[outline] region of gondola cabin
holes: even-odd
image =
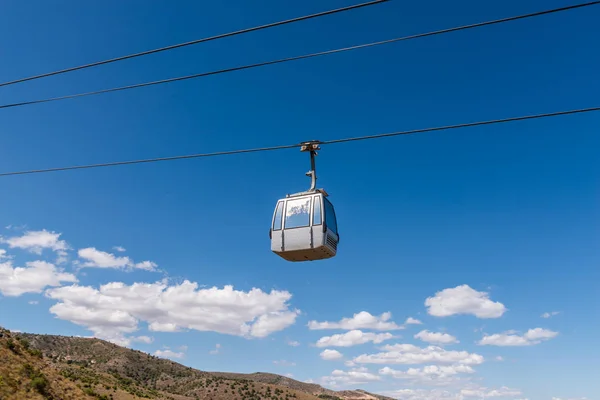
[[[290,195],[278,201],[273,215],[270,233],[272,251],[286,260],[291,261],[312,261],[330,258],[336,255],[339,237],[335,212],[333,205],[327,198],[328,194],[322,189],[317,189],[309,193]]]

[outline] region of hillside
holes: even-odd
[[[92,399],[73,383],[61,376],[58,370],[47,365],[42,358],[40,352],[28,347],[26,342],[21,342],[7,330],[0,329],[0,399],[4,400],[17,399],[62,399],[69,400]]]
[[[337,392],[323,388],[320,385],[302,382],[280,375],[269,373],[259,372],[250,374],[236,373],[212,372],[211,375],[228,379],[243,379],[286,387],[306,393],[310,393],[316,395],[321,395],[323,394],[333,396],[338,396]]]
[[[357,390],[335,391],[324,388],[318,384],[301,382],[287,377],[269,373],[261,373],[259,372],[251,374],[233,373],[215,372],[211,372],[212,375],[230,379],[246,379],[258,382],[268,383],[293,389],[306,393],[310,393],[316,395],[320,395],[325,399],[327,395],[331,398],[339,398],[345,400],[395,400],[389,397],[374,394],[361,390]]]
[[[169,360],[163,359],[135,350],[124,348],[103,340],[51,335],[41,335],[3,331],[5,336],[0,343],[0,351],[12,353],[10,359],[0,356],[0,376],[5,377],[5,370],[15,370],[6,378],[14,380],[16,368],[35,361],[35,367],[47,373],[49,381],[56,382],[52,399],[94,399],[124,400],[144,398],[153,399],[186,400],[211,399],[218,400],[315,400],[319,399],[366,400],[393,400],[386,397],[375,395],[359,390],[338,392],[326,389],[316,384],[309,384],[275,374],[257,372],[252,374],[213,372],[200,371]],[[26,346],[30,351],[11,352],[6,346],[7,334],[20,346]],[[0,383],[0,399],[43,399],[43,397],[17,395],[4,393]],[[26,378],[22,383],[24,388],[29,384]]]

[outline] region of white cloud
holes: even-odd
[[[552,312],[546,312],[541,315],[542,318],[546,318],[546,319],[557,315],[561,313],[558,311],[554,311]]]
[[[140,336],[136,337],[131,337],[130,340],[134,342],[138,342],[147,344],[151,344],[154,340],[152,337],[146,336]]]
[[[397,344],[393,345],[387,345],[380,348],[386,352],[371,354],[363,354],[353,359],[354,362],[361,364],[419,364],[432,363],[453,364],[476,365],[483,363],[484,359],[481,355],[464,351],[449,351],[437,346],[430,346],[422,348],[409,344]]]
[[[522,395],[521,391],[516,389],[512,389],[504,386],[498,389],[491,389],[483,387],[476,388],[472,389],[462,389],[460,393],[465,397],[473,397],[481,399],[484,398],[509,397],[513,397]]]
[[[458,374],[472,374],[476,371],[470,366],[459,364],[445,366],[431,365],[420,368],[410,368],[405,371],[400,371],[385,367],[379,370],[380,375],[391,376],[397,379],[405,379],[418,384],[422,384],[445,385],[459,381]]]
[[[127,257],[117,257],[110,253],[104,252],[92,247],[88,248],[78,250],[78,256],[87,261],[80,265],[84,267],[111,268],[123,268],[131,265],[131,260]]]
[[[85,327],[94,333],[94,337],[112,342],[121,346],[128,346],[132,340],[124,335],[127,333],[132,333],[138,330],[136,318],[124,311],[116,309],[108,309],[92,308],[70,302],[56,303],[50,308],[50,312],[54,314],[59,318]],[[64,288],[52,289],[48,291],[65,289]]]
[[[113,249],[114,250],[118,252],[124,252],[127,250],[124,247],[120,246],[114,246]]]
[[[445,289],[436,293],[434,297],[430,297],[425,300],[425,305],[428,309],[428,314],[439,317],[443,317],[460,314],[468,314],[473,315],[479,318],[497,318],[503,315],[507,309],[502,303],[493,301],[489,299],[488,293],[476,291],[467,285],[461,285],[454,288]]]
[[[353,315],[351,318],[344,318],[338,322],[325,322],[309,321],[308,326],[310,330],[342,329],[343,330],[368,329],[377,330],[395,330],[404,329],[404,327],[396,324],[392,321],[388,321],[391,319],[391,312],[386,312],[378,316],[372,316],[369,312],[363,311]]]
[[[107,252],[101,251],[93,247],[81,249],[78,252],[78,256],[86,261],[80,264],[81,267],[103,268],[124,269],[124,268],[131,269],[140,269],[150,271],[154,271],[157,266],[154,262],[146,261],[135,263],[127,256],[119,257]]]
[[[247,292],[234,290],[232,286],[226,286],[221,289],[215,287],[198,290],[198,284],[186,281],[180,284],[170,286],[164,281],[151,284],[145,283],[136,283],[129,285],[119,282],[108,283],[97,288],[76,285],[46,290],[46,297],[60,301],[49,309],[59,318],[91,329],[100,338],[105,337],[123,339],[123,334],[137,331],[139,321],[147,322],[150,331],[174,332],[184,329],[215,332],[249,338],[254,337],[263,337],[286,328],[295,322],[298,311],[291,311],[287,302],[292,298],[290,292],[274,290],[268,293],[256,288]]]
[[[72,283],[77,282],[77,278],[72,274],[64,272],[53,264],[43,261],[35,261],[27,262],[25,267],[13,267],[12,261],[0,263],[0,292],[5,296],[19,296],[25,293],[40,293],[47,287],[54,287],[59,286],[64,282]]]
[[[182,329],[176,324],[172,323],[162,323],[154,321],[148,325],[148,329],[151,331],[158,332],[178,332]]]
[[[210,354],[214,355],[219,353],[221,348],[221,344],[216,343],[218,344],[215,345],[215,349],[214,349],[210,351],[209,350],[209,355]]]
[[[419,339],[425,342],[443,345],[444,344],[448,344],[459,343],[456,337],[445,333],[431,332],[427,330],[422,330],[422,331],[414,335],[414,338]]]
[[[290,340],[292,341],[287,341],[287,343],[289,346],[296,347],[300,346],[300,343],[298,341]]]
[[[394,338],[394,336],[390,333],[375,334],[370,332],[366,333],[359,330],[353,330],[342,334],[337,334],[320,338],[316,343],[316,347],[349,347],[371,342],[378,344],[386,340]]]
[[[500,362],[504,361],[504,358],[502,356],[498,356],[494,358],[496,359],[495,360]]]
[[[336,350],[327,349],[320,353],[320,357],[324,360],[330,361],[333,360],[338,360],[342,358],[343,358],[343,354]]]
[[[356,368],[349,371],[336,370],[332,371],[331,375],[321,378],[321,382],[324,386],[335,387],[353,385],[364,384],[366,383],[380,381],[381,377],[375,374],[369,372],[366,368],[362,367],[363,368]]]
[[[458,391],[451,391],[439,389],[434,389],[430,390],[424,389],[402,389],[383,393],[384,395],[393,397],[400,400],[464,400],[473,397],[478,399],[491,398],[514,398],[521,395],[521,391],[504,387],[497,389],[492,389],[472,384],[468,387]]]
[[[7,253],[5,249],[0,249],[0,260],[7,258],[8,258]]]
[[[59,239],[61,235],[60,233],[50,232],[44,229],[40,231],[27,231],[23,236],[17,236],[6,239],[1,239],[1,241],[8,244],[10,248],[18,248],[27,250],[38,255],[42,253],[43,249],[50,249],[54,251],[66,251],[69,247],[65,241]]]
[[[174,359],[180,359],[184,357],[184,353],[182,352],[174,352],[170,350],[166,349],[168,350],[156,350],[154,353],[155,356],[163,358]]]
[[[408,317],[406,321],[405,322],[406,325],[412,325],[410,324],[418,325],[423,324],[420,320],[412,318],[413,317]]]
[[[29,301],[28,304],[32,305],[36,305],[40,303],[39,302],[35,300],[31,300],[33,301]]]
[[[260,315],[256,321],[252,325],[250,335],[256,337],[265,337],[269,335],[273,332],[280,331],[293,324],[297,316],[300,312],[299,310],[291,311],[287,310],[285,311],[275,311],[265,314]]]
[[[557,336],[558,332],[540,328],[529,329],[523,336],[518,335],[513,331],[498,334],[486,335],[477,343],[481,345],[506,346],[526,346],[539,344],[543,341],[551,339]]]
[[[151,261],[144,261],[137,263],[134,265],[134,269],[140,269],[150,271],[154,271],[156,270],[157,264]]]

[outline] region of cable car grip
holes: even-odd
[[[311,141],[303,142],[300,149],[301,152],[310,152],[311,170],[306,173],[306,177],[307,176],[311,177],[311,186],[307,192],[316,192],[316,180],[317,182],[316,167],[315,156],[318,155],[316,150],[320,150],[319,144],[322,142],[315,140]]]

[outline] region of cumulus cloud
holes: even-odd
[[[5,249],[0,249],[0,260],[7,258],[8,258],[7,253]]]
[[[105,252],[95,249],[97,248],[90,247],[78,250],[78,256],[83,259],[88,260],[81,264],[84,267],[111,268],[122,268],[127,266],[131,264],[131,260],[127,257],[117,257],[110,253]]]
[[[25,267],[13,267],[11,260],[0,264],[0,292],[5,296],[19,296],[25,293],[40,293],[47,287],[54,287],[62,285],[63,282],[74,283],[78,281],[76,277],[72,274],[63,272],[63,270],[59,269],[53,264],[43,261],[35,261],[27,262]]]
[[[65,241],[59,239],[61,235],[60,233],[50,232],[44,229],[40,231],[27,231],[21,236],[17,236],[6,239],[1,239],[1,241],[8,244],[10,248],[17,248],[24,249],[33,253],[40,255],[44,249],[50,249],[54,251],[66,251],[69,247]]]
[[[325,386],[334,387],[362,384],[379,381],[383,378],[368,371],[365,367],[357,368],[348,371],[336,370],[332,371],[331,375],[321,378],[321,383]]]
[[[445,366],[431,365],[420,368],[410,368],[405,371],[401,371],[386,367],[379,370],[380,375],[389,376],[398,379],[402,379],[409,380],[413,383],[420,384],[445,385],[459,381],[458,374],[472,374],[476,371],[470,366],[459,364]]]
[[[364,329],[379,330],[395,330],[404,329],[404,327],[397,324],[390,320],[392,316],[390,312],[386,312],[378,316],[371,315],[369,312],[363,311],[353,315],[351,318],[344,318],[337,322],[326,322],[309,321],[308,325],[309,329],[314,330],[339,329],[346,330]]]
[[[94,333],[94,337],[112,342],[121,346],[129,346],[132,340],[124,335],[138,330],[136,318],[124,311],[116,309],[96,309],[76,304],[70,303],[59,303],[54,305],[50,308],[50,312],[54,314],[59,318],[85,327]]]
[[[114,246],[113,249],[114,250],[118,252],[124,252],[127,250],[124,247],[120,246]]]
[[[337,334],[320,338],[316,343],[316,347],[349,347],[371,342],[378,344],[386,340],[394,338],[394,336],[390,333],[384,333],[380,334],[372,333],[366,333],[359,330],[353,330],[342,334]]]
[[[78,252],[78,256],[85,261],[79,264],[82,267],[94,268],[131,269],[138,269],[150,271],[154,271],[157,266],[154,262],[148,261],[143,261],[135,264],[129,257],[125,256],[120,257],[110,253],[98,250],[92,246],[88,248],[80,249]]]
[[[300,346],[300,343],[298,341],[290,340],[291,341],[287,341],[287,343],[289,346],[296,347]]]
[[[554,311],[552,312],[546,312],[541,315],[542,318],[552,318],[550,317],[555,316],[561,313],[558,311]]]
[[[336,350],[327,349],[320,353],[320,357],[324,360],[330,361],[331,360],[338,360],[342,358],[343,358],[343,354]]]
[[[498,318],[506,312],[506,307],[501,303],[490,300],[488,293],[476,291],[467,285],[461,285],[454,288],[445,289],[436,293],[435,296],[425,299],[425,305],[428,309],[428,314],[439,317],[443,317],[460,314],[468,314],[473,315],[479,318]]]
[[[362,354],[352,360],[360,364],[422,364],[428,363],[449,364],[477,365],[484,362],[484,357],[478,354],[465,351],[449,351],[437,346],[430,346],[423,348],[410,344],[397,344],[393,345],[386,345],[381,348],[384,352],[373,354]]]
[[[149,322],[148,328],[150,331],[159,332],[178,332],[180,331],[180,327],[176,324],[172,323],[162,323],[154,321],[150,323]]]
[[[524,335],[519,335],[514,331],[510,331],[498,334],[486,335],[477,343],[480,345],[507,346],[526,346],[539,344],[544,341],[549,340],[557,336],[558,332],[553,331],[541,328],[529,329]]]
[[[157,266],[157,264],[151,261],[141,261],[143,262],[135,263],[133,267],[135,269],[139,269],[149,271],[155,271]]]
[[[180,359],[184,357],[184,353],[182,352],[174,352],[171,350],[168,349],[164,350],[156,350],[154,353],[155,356],[163,358],[174,359]]]
[[[406,321],[405,322],[406,325],[412,325],[410,324],[418,325],[423,324],[420,320],[412,318],[413,317],[408,317]]]
[[[137,331],[139,321],[145,321],[150,331],[173,332],[184,329],[203,331],[210,331],[249,338],[262,337],[283,329],[294,323],[299,311],[289,309],[288,301],[292,298],[290,292],[273,290],[268,293],[256,288],[247,292],[235,290],[230,286],[199,289],[197,284],[186,280],[180,284],[170,286],[164,281],[153,283],[136,283],[129,285],[119,282],[114,282],[103,285],[97,289],[90,286],[68,286],[46,290],[46,296],[59,302],[49,309],[57,317],[85,327],[94,332],[97,337],[123,340],[124,334]]]
[[[287,310],[282,312],[275,311],[265,314],[260,315],[256,321],[252,324],[250,334],[255,337],[265,337],[273,332],[280,331],[293,324],[297,316],[300,312],[299,310],[291,311]]]
[[[155,340],[151,337],[147,336],[140,336],[136,337],[131,337],[131,341],[136,342],[144,343],[146,344],[150,344]]]
[[[445,344],[450,344],[459,343],[456,337],[445,333],[431,332],[427,330],[422,330],[422,331],[414,335],[414,338],[419,339],[425,342],[442,345]]]

